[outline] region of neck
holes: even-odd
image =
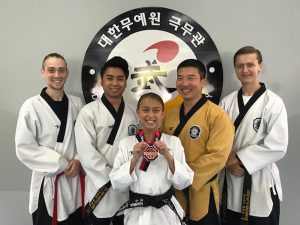
[[[243,95],[248,96],[253,96],[256,91],[261,87],[260,83],[257,83],[253,84],[244,84],[242,85],[242,89]]]
[[[105,96],[107,99],[112,105],[117,112],[122,101],[122,97],[120,98],[111,98],[105,95]]]
[[[63,89],[59,90],[51,89],[49,87],[46,89],[46,93],[55,101],[62,101],[64,94]]]
[[[184,109],[184,114],[186,115],[197,102],[202,98],[202,93],[200,97],[201,98],[198,98],[194,100],[185,100],[183,101]]]
[[[151,142],[155,134],[156,129],[152,130],[154,129],[144,129],[143,127],[143,134],[145,138],[147,141],[147,142]]]

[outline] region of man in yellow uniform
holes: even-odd
[[[187,59],[179,64],[177,68],[177,79],[176,83],[177,91],[183,99],[183,103],[167,111],[161,127],[162,132],[175,135],[180,138],[184,148],[187,162],[194,172],[194,179],[192,184],[186,191],[176,191],[176,196],[182,206],[186,211],[186,219],[188,224],[197,225],[201,224],[210,225],[219,225],[219,195],[218,182],[216,178],[218,173],[224,166],[231,149],[233,140],[234,130],[232,123],[226,112],[213,103],[206,99],[205,95],[201,94],[205,83],[206,68],[201,61],[194,59]]]

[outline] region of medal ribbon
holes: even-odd
[[[143,131],[142,129],[139,129],[137,135],[138,136],[140,141],[142,142],[143,141],[147,142],[149,146],[153,146],[155,142],[159,140],[161,136],[161,134],[159,130],[160,129],[156,129],[154,136],[150,143],[148,143],[144,136]],[[139,169],[144,171],[146,172],[148,168],[151,161],[149,161],[144,155],[144,157],[140,165]]]

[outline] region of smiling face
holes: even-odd
[[[262,63],[259,63],[257,58],[257,54],[256,53],[253,53],[249,54],[242,54],[237,56],[235,62],[235,69],[237,77],[240,81],[241,81],[242,85],[255,85],[259,83],[259,74],[262,68]]]
[[[43,67],[41,70],[41,74],[45,80],[47,84],[47,90],[51,92],[56,91],[63,91],[64,85],[67,79],[68,75],[68,69],[67,69],[65,61],[63,59],[55,57],[50,57],[43,62]]]
[[[176,84],[177,90],[178,92],[184,100],[185,101],[194,104],[202,97],[202,89],[204,88],[205,84],[205,78],[201,79],[199,72],[199,70],[195,67],[190,66],[188,67],[182,67],[178,69],[177,79]]]
[[[117,99],[121,99],[124,91],[126,87],[126,78],[123,70],[117,67],[108,67],[102,77],[101,83],[104,91],[105,97],[109,100]]]
[[[164,115],[163,106],[160,101],[151,97],[145,97],[139,103],[137,111],[137,115],[142,126],[145,132],[146,131],[150,131],[154,133],[156,129],[160,127]]]

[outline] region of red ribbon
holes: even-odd
[[[52,225],[57,225],[57,203],[58,181],[60,177],[65,173],[63,172],[56,176],[54,185],[55,187],[54,197],[53,214],[52,221]],[[85,187],[84,176],[82,172],[80,170],[79,174],[80,178],[81,190],[82,210],[82,217],[84,220],[84,197]]]

